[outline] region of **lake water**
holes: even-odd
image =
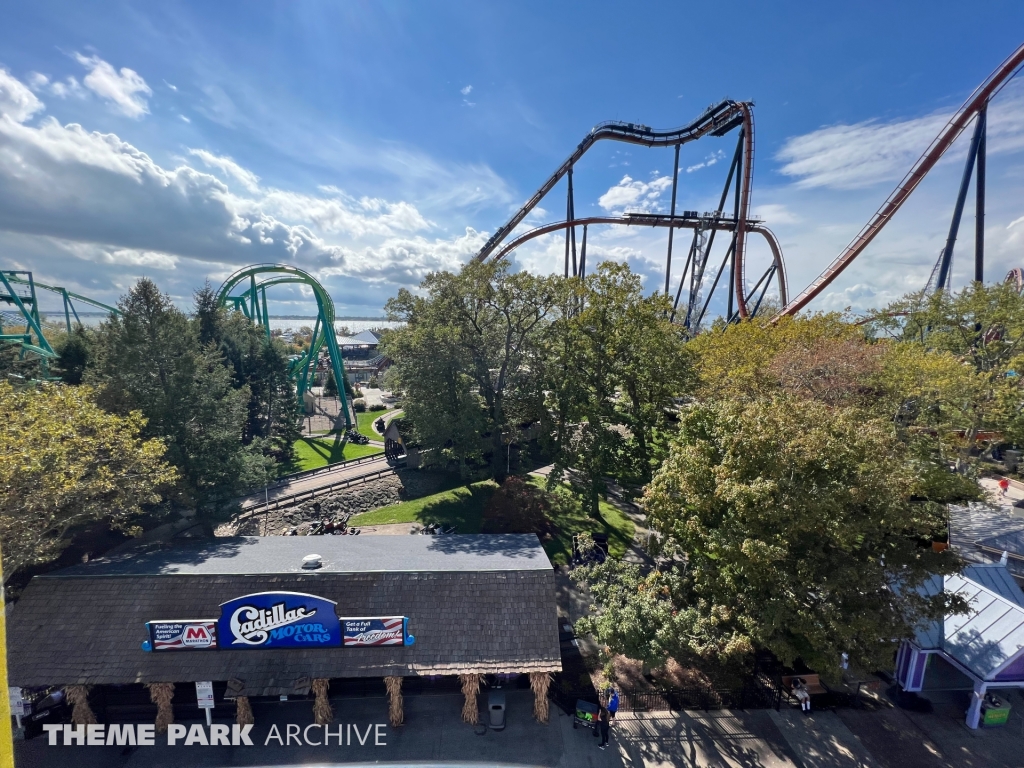
[[[383,319],[359,320],[337,320],[335,324],[336,332],[345,326],[354,334],[374,328],[395,328],[400,327],[402,323],[387,320]],[[285,331],[291,330],[296,331],[305,326],[312,328],[316,321],[316,317],[280,317],[271,315],[269,319],[271,329]],[[107,318],[106,313],[78,313],[82,323],[87,326],[95,326]],[[45,314],[48,320],[55,322],[63,322],[63,312],[50,312]]]

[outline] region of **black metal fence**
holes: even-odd
[[[620,710],[636,712],[736,709],[779,709],[781,702],[781,687],[763,673],[753,673],[739,688],[721,688],[710,686],[680,688],[620,689]]]

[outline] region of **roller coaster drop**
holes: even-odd
[[[983,281],[987,106],[993,97],[1017,74],[1024,61],[1023,44],[981,84],[936,137],[894,191],[856,237],[816,280],[790,302],[781,250],[775,237],[761,222],[749,216],[754,152],[752,103],[725,101],[713,106],[688,125],[675,130],[655,131],[639,124],[611,122],[598,125],[583,139],[574,152],[506,224],[498,229],[477,254],[476,259],[501,258],[532,239],[561,229],[566,232],[565,275],[582,276],[585,272],[587,227],[592,224],[659,226],[669,228],[664,291],[669,294],[674,229],[683,228],[695,231],[675,298],[673,317],[689,274],[687,308],[680,321],[692,332],[697,332],[727,263],[730,269],[727,317],[730,321],[755,315],[774,276],[783,308],[779,316],[795,314],[817,296],[865,250],[972,120],[977,120],[947,239],[926,287],[927,292],[949,287],[953,251],[972,174],[976,174],[975,281]],[[618,217],[574,218],[573,167],[590,147],[603,138],[651,147],[673,146],[675,150],[670,214],[666,215],[628,214]],[[706,136],[722,136],[739,126],[737,147],[717,210],[702,215],[690,210],[676,216],[679,146]],[[509,239],[513,231],[564,176],[568,182],[566,220],[541,226]],[[747,232],[764,236],[772,252],[772,264],[747,294],[745,249]],[[729,247],[704,299],[702,295],[711,246],[719,229],[733,233]],[[737,180],[732,217],[722,216],[734,174]],[[582,249],[577,262],[576,229],[583,226]]]
[[[785,270],[780,247],[772,232],[749,215],[754,149],[752,103],[725,100],[709,108],[687,126],[672,130],[653,130],[646,126],[612,121],[598,125],[583,140],[572,154],[508,222],[497,230],[476,256],[477,260],[503,257],[525,242],[554,231],[566,230],[565,275],[583,276],[585,272],[587,228],[592,224],[638,225],[669,228],[664,292],[669,296],[674,232],[682,227],[694,231],[673,305],[673,317],[678,312],[682,323],[693,332],[699,327],[727,265],[730,272],[727,316],[745,318],[757,311],[774,276],[783,304],[787,297]],[[675,147],[671,210],[668,215],[626,214],[620,217],[575,218],[572,168],[597,141],[607,139],[650,147]],[[715,211],[702,214],[691,210],[676,216],[679,152],[682,145],[707,136],[720,137],[740,127],[736,148],[719,204]],[[513,231],[563,177],[567,177],[567,220],[533,229],[501,245]],[[773,261],[750,293],[746,292],[745,267],[745,245],[749,231],[764,237],[772,251]],[[732,232],[731,242],[705,298],[703,292],[709,258],[716,234],[720,230]],[[734,190],[732,216],[723,214],[730,190]],[[679,301],[688,282],[686,313],[679,312]],[[578,260],[576,245],[576,229],[583,226],[583,238]],[[748,306],[757,294],[752,312]]]
[[[318,312],[310,345],[306,353],[291,364],[290,373],[296,382],[298,402],[301,407],[310,383],[310,369],[315,367],[321,349],[326,345],[330,362],[347,428],[352,428],[352,418],[344,387],[345,377],[344,364],[335,333],[335,306],[325,288],[310,274],[296,267],[279,264],[259,264],[240,269],[227,278],[218,291],[218,303],[222,306],[240,311],[248,318],[264,328],[270,338],[269,316],[266,293],[268,288],[285,284],[307,285],[312,291],[317,302]],[[241,293],[231,294],[241,288]]]

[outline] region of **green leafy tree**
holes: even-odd
[[[961,562],[949,552],[939,554],[923,545],[945,528],[942,506],[916,500],[921,484],[904,447],[885,420],[867,419],[855,408],[831,408],[819,402],[775,397],[752,401],[695,405],[686,413],[678,441],[648,487],[643,502],[652,528],[661,534],[666,555],[685,554],[685,565],[665,575],[652,576],[634,602],[628,595],[639,575],[620,577],[613,566],[588,576],[607,602],[591,624],[602,642],[610,642],[609,626],[633,613],[666,621],[666,628],[651,634],[647,623],[635,631],[649,638],[648,654],[685,658],[695,655],[737,656],[764,646],[788,664],[799,657],[826,676],[836,673],[838,656],[846,651],[855,663],[873,670],[890,662],[895,642],[910,635],[916,622],[963,606],[942,596],[925,600],[915,590],[933,575],[955,573]],[[618,597],[609,601],[608,592],[614,589]]]
[[[1008,283],[986,286],[974,282],[959,292],[938,291],[929,297],[913,294],[883,310],[874,321],[876,332],[889,334],[903,343],[886,373],[901,382],[908,394],[902,405],[902,418],[907,425],[920,425],[934,430],[943,449],[955,451],[956,465],[963,473],[971,472],[979,444],[984,437],[993,446],[992,433],[1011,443],[1024,444],[1024,391],[1020,374],[1024,369],[1024,298]]]
[[[668,430],[666,410],[688,384],[690,366],[681,331],[668,320],[668,301],[660,295],[645,296],[640,276],[621,263],[605,262],[583,281],[565,280],[558,300],[558,313],[551,330],[545,366],[550,409],[554,416],[556,482],[564,470],[573,470],[571,476],[592,515],[598,515],[598,499],[605,490],[606,476],[646,480],[662,452]]]
[[[93,331],[87,329],[80,325],[76,325],[70,333],[61,334],[54,343],[55,350],[58,356],[51,366],[53,375],[59,376],[64,383],[74,385],[81,384],[86,370],[93,357]]]
[[[405,407],[413,417],[421,442],[452,454],[460,460],[485,452],[490,456],[490,473],[500,479],[505,476],[504,445],[519,424],[542,418],[543,398],[537,369],[541,361],[545,334],[556,299],[556,281],[522,272],[513,273],[506,262],[486,264],[471,262],[458,275],[446,272],[430,273],[421,286],[424,296],[415,296],[404,288],[386,307],[390,319],[403,321],[405,326],[386,335],[381,350],[392,359],[406,397]],[[425,365],[429,365],[431,386],[436,384],[443,394],[436,396],[418,382]],[[465,413],[475,400],[478,414]],[[476,437],[468,440],[467,429],[477,431]],[[431,364],[427,360],[432,354],[439,358]]]
[[[236,388],[232,371],[214,344],[201,345],[193,323],[149,280],[143,279],[118,303],[122,314],[103,323],[97,333],[96,363],[85,376],[97,385],[101,406],[122,416],[138,409],[146,419],[143,435],[165,438],[168,459],[179,471],[178,501],[197,510],[203,520],[215,520],[219,503],[260,483],[272,471],[273,461],[242,441],[251,393],[247,384]]]
[[[279,339],[268,338],[264,329],[253,323],[240,312],[228,312],[217,303],[216,295],[208,282],[194,294],[193,329],[201,344],[219,351],[232,370],[232,385],[237,389],[248,387],[249,396],[246,421],[241,440],[281,464],[290,464],[293,458],[293,444],[301,436],[300,420],[295,401],[295,389],[290,377],[286,348]]]
[[[338,390],[337,383],[334,376],[333,370],[329,370],[327,376],[323,391],[325,397],[338,397]]]
[[[163,440],[143,438],[145,420],[137,410],[121,416],[109,413],[96,405],[91,388],[49,384],[14,389],[9,383],[0,382],[0,468],[0,537],[3,549],[4,583],[19,569],[52,561],[60,555],[76,531],[101,520],[129,533],[136,518],[150,505],[160,502],[162,489],[172,487],[178,476],[164,458],[166,450]]]

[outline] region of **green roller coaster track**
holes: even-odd
[[[281,284],[302,284],[312,289],[318,305],[318,313],[309,350],[300,359],[293,362],[290,371],[296,383],[298,401],[301,408],[310,383],[310,370],[317,360],[321,349],[326,345],[347,428],[353,426],[344,387],[345,377],[344,365],[334,330],[335,310],[333,302],[326,290],[313,276],[296,267],[278,264],[259,264],[240,269],[227,278],[218,291],[218,302],[221,306],[240,311],[248,318],[264,328],[269,339],[270,335],[267,289]],[[231,295],[234,290],[244,288],[240,294]]]
[[[58,356],[45,334],[38,304],[37,289],[61,295],[67,332],[72,333],[72,314],[77,324],[82,324],[74,305],[74,300],[105,310],[114,315],[121,314],[116,308],[58,286],[53,286],[35,281],[31,271],[9,270],[0,270],[0,303],[15,306],[20,316],[9,313],[0,312],[0,343],[19,345],[22,360],[28,354],[38,355],[46,373],[48,360]],[[5,326],[22,326],[24,330],[19,333],[6,332]]]

